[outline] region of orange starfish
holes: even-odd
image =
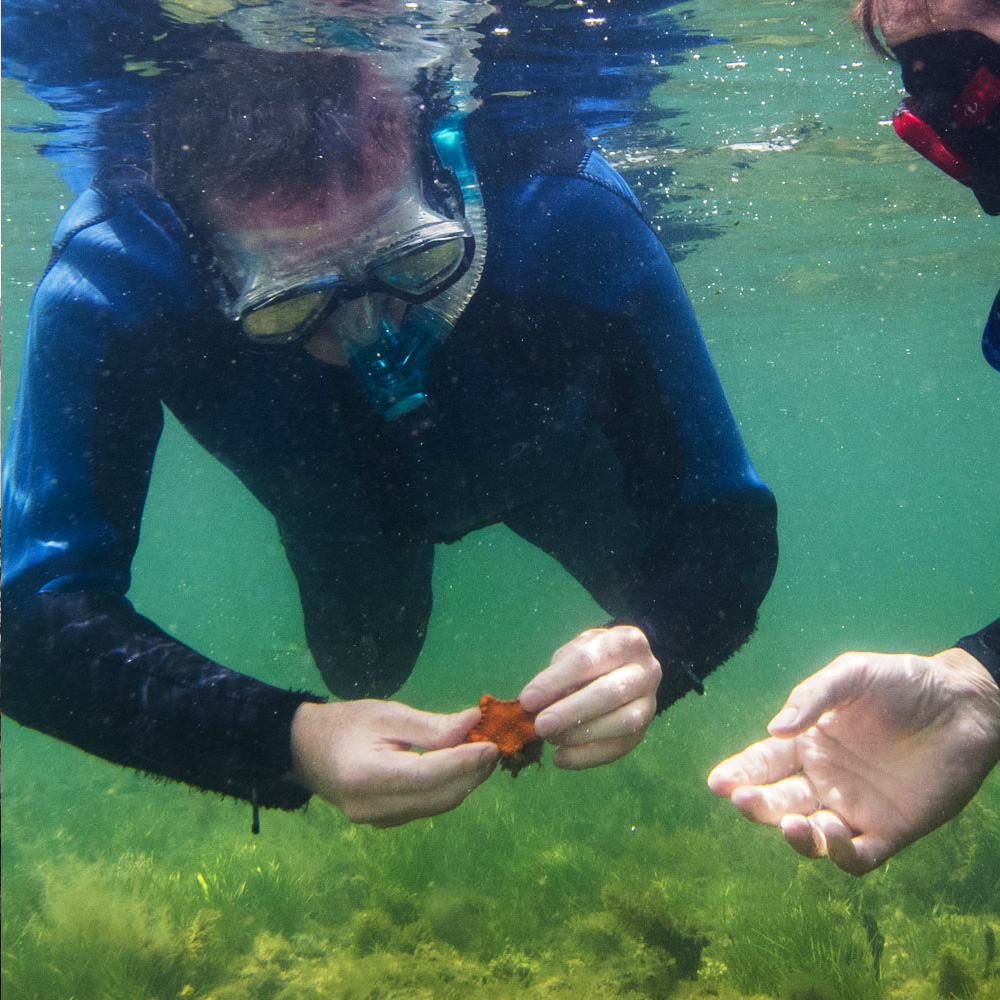
[[[466,742],[494,742],[501,751],[502,757],[501,768],[511,771],[515,778],[522,767],[532,763],[540,763],[543,741],[535,735],[534,722],[535,714],[526,712],[517,700],[501,700],[487,694],[481,697],[479,704],[482,718],[467,736]]]

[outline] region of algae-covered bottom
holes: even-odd
[[[455,813],[384,832],[349,825],[333,808],[316,801],[302,814],[265,813],[260,837],[249,836],[249,808],[115,771],[45,740],[46,752],[55,757],[50,786],[4,798],[4,998],[307,1000],[318,998],[421,1000],[560,998],[579,1000],[743,1000],[930,1000],[941,997],[1000,1000],[1000,906],[1000,790],[992,779],[974,804],[954,822],[861,881],[794,855],[773,831],[751,827],[706,792],[697,773],[663,774],[664,741],[654,734],[627,766],[574,775],[556,770],[548,759],[515,782],[498,772]],[[72,785],[76,812],[70,824],[60,820],[60,784]],[[36,753],[43,738],[7,729],[14,742]]]

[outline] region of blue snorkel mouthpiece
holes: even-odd
[[[482,196],[461,125],[461,114],[444,119],[432,134],[433,145],[441,163],[454,179],[461,202],[461,212],[473,235],[474,247],[472,259],[460,278],[427,302],[411,306],[399,327],[387,318],[380,319],[380,337],[369,345],[345,344],[351,366],[369,401],[386,421],[394,420],[421,405],[426,399],[426,365],[434,349],[448,337],[457,320],[470,301],[482,275],[486,250],[486,222]]]
[[[433,350],[448,334],[449,327],[442,317],[420,306],[410,309],[399,330],[388,317],[381,320],[379,338],[370,344],[352,347],[349,353],[350,365],[370,403],[386,421],[395,420],[419,406],[426,400],[426,363]]]

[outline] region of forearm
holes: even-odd
[[[281,690],[218,665],[164,633],[123,598],[101,591],[37,595],[15,600],[5,594],[3,711],[14,719],[110,761],[214,791],[280,808],[299,808],[310,793],[285,779],[292,766],[290,738],[293,715],[301,702],[322,700],[311,695]]]
[[[664,674],[657,696],[660,711],[692,690],[700,690],[700,681],[741,647],[755,630],[758,610],[771,584],[777,564],[776,512],[773,496],[764,487],[739,495],[728,504],[718,503],[671,521],[669,532],[661,532],[642,559],[643,570],[630,612],[617,618],[637,625],[645,631]]]

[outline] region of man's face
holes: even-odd
[[[1000,11],[974,12],[968,0],[933,0],[911,4],[904,0],[879,10],[881,34],[901,64],[904,83],[911,96],[894,113],[894,125],[899,136],[946,173],[970,187],[987,214],[1000,214]]]
[[[288,343],[299,339],[314,353],[328,361],[344,363],[353,346],[369,346],[387,331],[399,330],[409,306],[436,296],[463,273],[469,262],[472,244],[465,218],[454,219],[430,207],[424,200],[422,180],[413,157],[401,157],[384,167],[377,183],[367,189],[344,192],[333,180],[326,190],[297,194],[293,201],[275,192],[248,201],[211,195],[202,202],[208,240],[214,253],[216,269],[226,289],[226,314],[238,321],[250,339],[262,343]]]

